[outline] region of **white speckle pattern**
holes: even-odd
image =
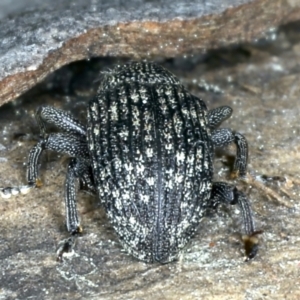
[[[179,251],[191,238],[206,208],[210,196],[212,175],[212,155],[213,147],[210,141],[210,133],[208,128],[206,107],[203,101],[188,93],[175,76],[159,66],[148,63],[135,63],[117,67],[104,77],[97,96],[90,104],[87,121],[92,125],[88,128],[88,142],[92,160],[95,183],[101,200],[105,207],[108,215],[125,248],[139,259],[150,262],[154,261],[167,262],[175,259]]]

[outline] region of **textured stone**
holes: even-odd
[[[134,58],[172,57],[184,54],[189,54],[246,41],[252,41],[259,38],[280,24],[299,19],[300,15],[299,1],[287,0],[214,0],[206,1],[186,0],[182,1],[166,0],[147,1],[137,0],[126,1],[120,0],[105,1],[97,0],[90,1],[82,0],[50,0],[41,2],[36,0],[13,0],[1,2],[0,7],[0,89],[0,105],[16,97],[39,82],[52,72],[64,65],[76,60],[89,59],[96,56],[120,56]]]

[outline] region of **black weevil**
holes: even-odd
[[[72,237],[82,232],[76,206],[76,184],[79,179],[80,186],[96,194],[102,204],[123,246],[134,256],[143,261],[165,263],[176,259],[180,251],[194,234],[202,218],[209,207],[214,207],[220,203],[238,204],[241,210],[246,234],[245,244],[247,259],[255,256],[258,248],[253,218],[247,197],[235,187],[223,182],[212,182],[213,170],[214,148],[236,143],[237,152],[233,171],[242,178],[246,175],[248,152],[247,142],[244,136],[229,129],[217,129],[218,125],[232,114],[232,108],[224,106],[208,111],[204,102],[187,91],[173,74],[156,64],[144,62],[136,62],[117,67],[104,74],[96,96],[89,102],[87,110],[87,125],[82,124],[67,112],[48,106],[40,107],[36,114],[42,137],[29,153],[27,173],[27,185],[19,187],[10,187],[1,189],[0,194],[4,197],[27,192],[41,183],[38,177],[38,161],[43,150],[51,150],[71,156],[68,168],[65,186],[66,226]],[[73,237],[65,242],[59,253],[59,258],[73,246]],[[55,125],[62,133],[46,133],[46,124]]]

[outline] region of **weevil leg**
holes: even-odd
[[[234,161],[233,174],[231,174],[235,177],[245,177],[247,172],[248,154],[248,144],[246,138],[242,134],[238,133],[226,128],[217,129],[212,132],[212,140],[214,145],[218,147],[223,147],[235,142],[237,148],[237,152],[235,162]]]
[[[212,140],[215,146],[219,147],[223,147],[228,145],[232,143],[235,143],[237,147],[237,153],[234,165],[233,172],[233,177],[244,177],[246,176],[248,157],[248,145],[246,140],[244,136],[229,129],[216,129],[223,121],[230,117],[233,111],[231,107],[227,106],[222,106],[211,110],[208,113],[208,125],[212,130]]]
[[[45,147],[45,143],[46,143],[45,139],[41,139],[33,148],[32,147],[29,153],[27,167],[27,185],[12,187],[0,188],[0,194],[2,198],[9,198],[13,195],[23,194],[27,194],[31,190],[36,187],[38,187],[42,185],[41,181],[38,178],[38,162],[41,155]]]
[[[81,232],[82,230],[80,224],[78,215],[76,197],[77,199],[78,184],[79,180],[78,167],[77,159],[73,158],[70,162],[68,166],[67,174],[65,184],[65,199],[66,221],[67,231],[73,235]]]
[[[41,139],[29,152],[27,167],[27,185],[16,187],[12,187],[0,188],[0,196],[3,198],[8,198],[13,195],[22,194],[26,194],[32,189],[36,187],[40,187],[42,184],[38,176],[38,167],[39,159],[41,155],[44,150],[52,150],[56,152],[61,153],[67,154],[72,157],[78,157],[84,159],[88,159],[89,155],[85,137],[79,135],[64,133],[56,133],[54,134],[50,134],[45,138]]]
[[[21,186],[0,188],[0,196],[3,198],[9,198],[13,195],[22,194],[26,194],[32,190],[32,188],[37,187],[42,185],[41,181],[38,178],[38,162],[41,154],[44,150],[48,149],[63,153],[71,154],[73,153],[77,154],[78,151],[85,156],[87,149],[85,144],[86,128],[76,118],[64,111],[50,106],[40,106],[36,112],[36,118],[40,128],[42,138],[30,151],[27,166],[27,185],[23,185]],[[52,124],[70,135],[57,134],[55,139],[55,135],[46,136],[46,124]],[[72,144],[72,133],[75,137],[75,144]],[[80,148],[74,149],[76,144]],[[66,136],[67,140],[63,140]]]
[[[231,107],[227,106],[220,106],[222,107],[218,107],[209,111],[208,112],[208,117],[207,115],[209,126],[212,130],[213,129],[217,128],[223,121],[227,119],[231,116],[233,111]]]
[[[76,202],[77,195],[77,191],[80,189],[78,185],[79,181],[83,181],[86,186],[91,190],[95,191],[91,185],[93,180],[91,171],[90,167],[85,160],[80,159],[76,158],[72,158],[69,163],[67,173],[65,184],[65,199],[66,219],[67,231],[73,235],[82,231],[80,226],[79,221]]]
[[[42,106],[37,109],[36,114],[36,119],[40,128],[40,131],[43,137],[45,137],[46,131],[46,124],[50,124],[54,125],[65,132],[78,134],[82,136],[86,136],[86,129],[84,125],[83,125],[75,118],[70,114],[60,109],[54,107],[48,106]]]
[[[252,212],[249,201],[245,194],[237,190],[235,186],[222,182],[215,182],[212,187],[211,198],[211,205],[215,208],[218,204],[223,203],[234,205],[236,204],[240,207],[242,214],[244,229],[246,235],[243,238],[247,260],[249,260],[255,257],[257,253],[258,249],[258,240],[257,235],[261,233],[261,231],[256,231]]]
[[[68,166],[67,174],[65,184],[65,201],[66,219],[66,223],[67,229],[71,236],[60,243],[57,252],[57,260],[62,261],[64,255],[72,252],[75,242],[75,237],[82,232],[82,227],[80,226],[80,222],[77,207],[77,193],[79,189],[78,186],[79,181],[83,179],[84,183],[88,185],[93,181],[91,172],[90,167],[85,160],[81,160],[76,158],[72,158]]]

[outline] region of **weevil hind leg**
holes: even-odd
[[[73,252],[74,244],[75,246],[76,237],[82,232],[82,228],[80,222],[77,206],[77,193],[80,187],[85,186],[92,192],[94,191],[93,184],[93,180],[90,167],[85,160],[74,158],[72,158],[69,163],[67,173],[65,184],[65,203],[66,223],[67,229],[71,236],[59,243],[57,254],[57,260],[62,262],[63,257]]]
[[[250,205],[249,201],[245,194],[237,190],[235,186],[222,182],[214,182],[213,185],[211,195],[211,206],[215,208],[221,203],[229,204],[233,205],[237,204],[242,212],[242,217],[244,228],[245,234],[243,237],[244,244],[246,256],[246,260],[249,260],[255,257],[258,251],[258,240],[257,235],[261,233],[261,231],[256,231],[255,226],[253,215]]]

